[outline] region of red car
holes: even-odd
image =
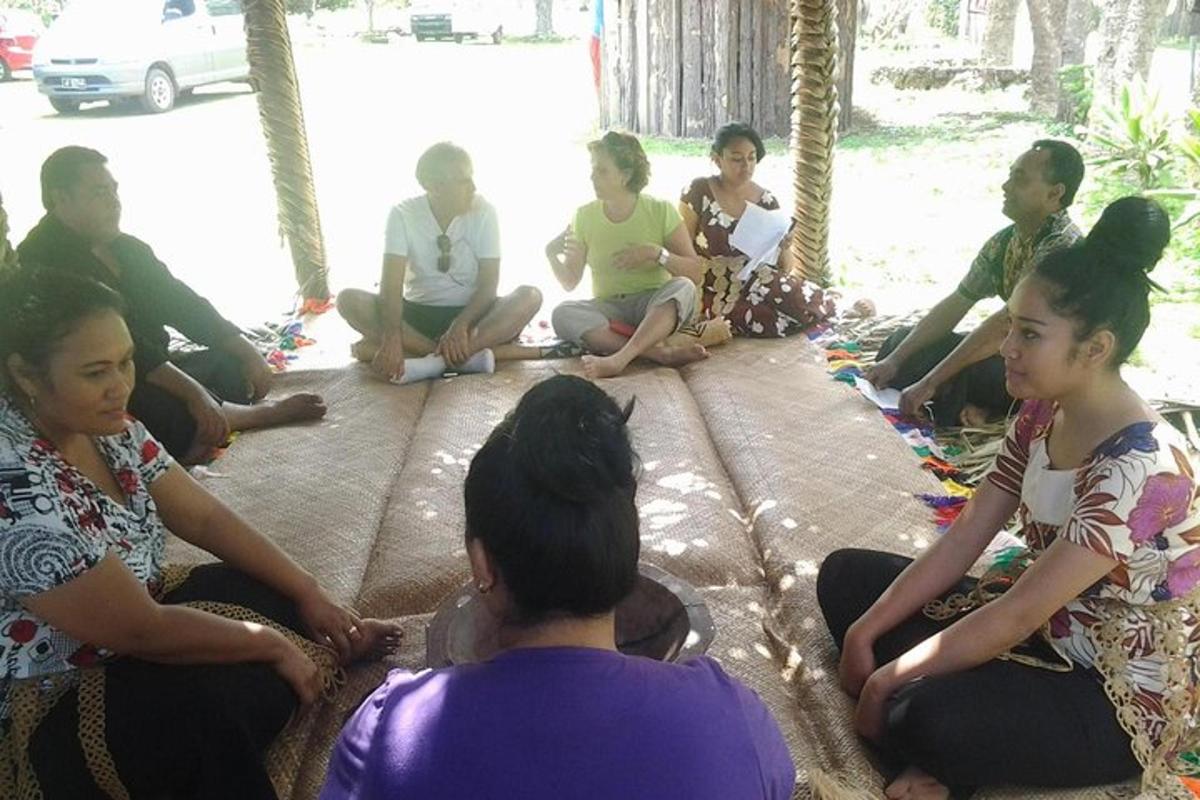
[[[43,29],[40,19],[35,15],[25,11],[0,9],[0,81],[10,80],[13,71],[30,69],[32,65],[33,48]]]

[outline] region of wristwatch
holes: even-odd
[[[658,256],[657,261],[658,264],[665,267],[667,263],[670,256],[670,252],[664,247],[662,247]]]

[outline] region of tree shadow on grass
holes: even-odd
[[[878,122],[867,110],[855,109],[852,130],[839,139],[838,148],[846,150],[909,149],[925,145],[945,144],[971,141],[982,135],[1019,123],[1032,123],[1047,127],[1047,133],[1058,133],[1055,124],[1042,117],[1026,112],[999,111],[995,112],[948,112],[935,115],[927,123],[916,125],[897,125]]]

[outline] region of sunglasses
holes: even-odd
[[[445,273],[449,271],[451,264],[451,240],[447,235],[442,234],[437,237],[436,242],[439,252],[437,267],[440,272]]]

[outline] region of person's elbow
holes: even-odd
[[[556,273],[560,286],[566,291],[570,292],[575,290],[581,281],[581,275],[565,275],[558,273]]]

